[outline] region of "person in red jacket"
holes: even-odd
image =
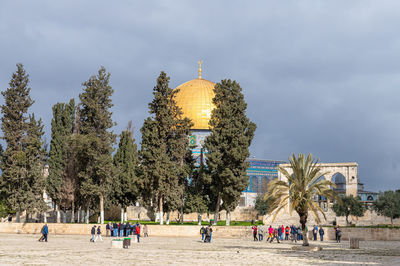
[[[140,240],[140,226],[142,226],[138,223],[137,222],[135,232],[137,236],[137,241],[139,244]]]
[[[288,240],[289,238],[290,231],[290,227],[288,226],[286,226],[285,231],[285,240]]]
[[[253,233],[253,235],[254,241],[258,241],[257,234],[257,230],[258,232],[257,227],[258,226],[254,226],[252,227]]]

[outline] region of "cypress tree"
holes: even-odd
[[[229,225],[230,216],[230,212],[234,210],[238,204],[241,193],[248,185],[248,179],[246,175],[246,170],[249,164],[245,161],[249,155],[249,147],[252,141],[256,127],[256,125],[250,121],[246,114],[247,105],[244,99],[240,85],[235,81],[227,80],[223,80],[216,84],[214,89],[215,95],[213,102],[215,106],[209,123],[211,128],[211,135],[206,138],[205,143],[205,148],[208,152],[206,160],[210,176],[209,181],[211,192],[217,198],[216,202],[214,223],[217,223],[218,215],[221,205],[221,200],[224,202],[223,207],[227,212],[227,225]]]
[[[22,64],[17,64],[17,71],[12,76],[9,86],[5,91],[1,92],[4,98],[4,103],[1,107],[2,117],[1,119],[2,123],[1,127],[3,132],[3,138],[8,146],[3,153],[1,166],[2,174],[2,179],[1,190],[3,195],[7,201],[7,205],[17,212],[17,222],[19,222],[19,214],[28,207],[26,203],[26,197],[31,189],[26,182],[26,155],[24,151],[25,146],[24,141],[25,136],[28,129],[27,114],[29,108],[34,102],[30,97],[30,87],[28,86],[29,80],[28,76],[25,71]],[[26,187],[29,190],[25,191]]]
[[[7,205],[17,212],[17,222],[19,222],[20,212],[26,211],[27,216],[37,211],[41,212],[45,210],[46,206],[43,199],[44,185],[44,180],[43,173],[46,155],[42,138],[44,134],[43,129],[42,119],[36,120],[34,115],[27,115],[29,107],[35,102],[30,97],[29,79],[24,69],[22,64],[17,64],[17,71],[13,73],[12,78],[9,84],[9,88],[2,92],[5,102],[1,107],[3,138],[6,142],[8,148],[3,152],[1,165],[2,177],[1,190],[7,201]]]
[[[23,184],[28,186],[23,189],[27,192],[26,196],[26,206],[27,215],[37,211],[38,212],[44,212],[47,208],[43,198],[43,193],[45,190],[45,179],[43,173],[46,156],[45,144],[42,139],[44,134],[42,119],[36,120],[33,113],[29,118],[28,128],[26,136],[25,146],[26,162],[25,161],[26,169],[26,182]]]
[[[160,220],[160,224],[163,224],[163,219],[164,205],[168,207],[168,211],[175,210],[183,204],[184,179],[187,177],[187,168],[185,165],[185,157],[188,153],[188,140],[187,138],[191,124],[190,120],[186,118],[182,118],[182,112],[176,104],[174,99],[175,95],[178,91],[169,88],[169,77],[162,71],[153,90],[154,99],[149,105],[151,117],[146,120],[141,130],[142,134],[142,151],[141,149],[142,170],[144,177],[145,186],[144,197],[153,202],[157,202]]]
[[[122,132],[120,136],[120,140],[118,149],[113,158],[116,173],[116,177],[113,181],[112,190],[112,195],[115,202],[121,206],[121,222],[125,221],[123,215],[129,205],[134,204],[138,199],[140,180],[137,175],[138,157],[137,146],[134,139],[133,134],[132,122],[129,122],[127,129]]]
[[[60,222],[59,211],[59,206],[63,198],[62,189],[66,173],[66,166],[70,158],[67,157],[67,153],[69,146],[69,140],[73,132],[73,128],[75,116],[75,102],[72,98],[68,104],[64,103],[58,103],[54,105],[52,109],[53,113],[53,116],[51,124],[52,127],[49,157],[48,163],[49,165],[49,175],[46,184],[46,192],[51,198],[55,205],[55,208],[57,212],[57,222]]]
[[[81,168],[79,175],[81,179],[81,189],[85,189],[88,196],[97,196],[99,200],[100,218],[100,222],[104,223],[104,199],[110,191],[110,180],[112,176],[113,168],[112,152],[116,137],[114,133],[110,130],[115,124],[112,120],[112,113],[109,109],[113,106],[111,98],[113,90],[109,84],[110,74],[106,72],[105,68],[101,67],[96,76],[92,76],[89,80],[83,83],[84,91],[79,96],[81,102],[80,115],[80,133],[85,136],[86,152],[86,165]]]

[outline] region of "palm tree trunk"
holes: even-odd
[[[121,223],[125,222],[124,221],[124,209],[125,208],[121,207]]]
[[[202,214],[200,213],[198,213],[198,225],[201,225],[202,221]]]
[[[300,217],[300,222],[302,226],[303,242],[303,246],[309,246],[309,245],[306,229],[307,218],[307,214],[302,214],[300,215],[299,213]]]
[[[166,223],[168,226],[170,223],[170,212],[167,212]]]
[[[19,223],[20,223],[20,213],[18,210],[16,213],[16,222]]]
[[[221,199],[220,193],[218,193],[217,201],[216,210],[215,208],[214,218],[213,225],[216,225],[217,224],[220,207],[220,203]]]

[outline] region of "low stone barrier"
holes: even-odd
[[[400,229],[394,228],[357,228],[343,227],[341,240],[348,241],[350,237],[357,238],[362,238],[368,241],[375,240],[379,240],[400,241]],[[201,226],[179,225],[148,225],[148,230],[149,236],[172,237],[200,237],[200,233],[199,233]],[[82,235],[90,235],[90,230],[94,224],[76,224],[48,223],[49,234]],[[228,238],[252,238],[252,230],[250,226],[213,226],[213,237]],[[17,234],[40,234],[43,223],[0,223],[0,233]],[[335,240],[335,233],[333,227],[324,227],[325,231],[324,240]],[[101,225],[103,237],[106,233],[105,225]],[[308,232],[310,237],[311,232]]]

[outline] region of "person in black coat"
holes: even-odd
[[[91,234],[92,236],[90,240],[92,242],[94,242],[95,238],[96,230],[96,226],[94,225],[91,230]]]

